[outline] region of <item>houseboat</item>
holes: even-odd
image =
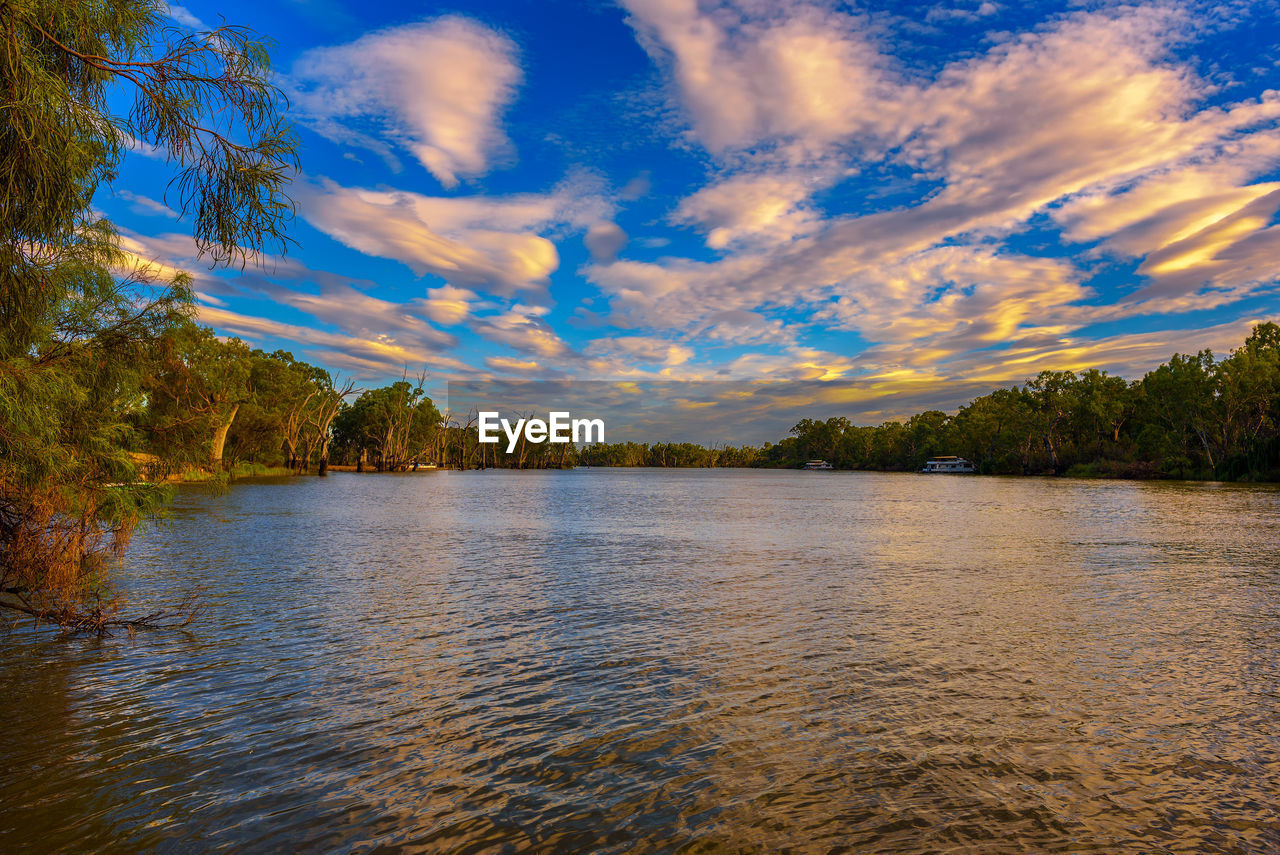
[[[939,456],[928,459],[921,473],[971,474],[976,472],[976,465],[964,458],[953,456]]]
[[[828,462],[824,460],[809,460],[803,467],[805,470],[818,471],[831,470],[835,468]]]

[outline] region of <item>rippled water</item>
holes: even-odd
[[[139,536],[124,575],[138,609],[205,584],[213,608],[193,632],[71,642],[22,626],[9,633],[0,670],[0,851],[253,849],[474,851],[1127,852],[1280,852],[1280,491],[1259,487],[801,472],[582,470],[353,476],[244,483],[223,494],[184,491],[170,523]]]

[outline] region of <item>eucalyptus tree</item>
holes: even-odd
[[[321,372],[323,376],[317,378],[319,392],[314,405],[307,413],[309,431],[318,449],[318,475],[323,476],[327,475],[330,457],[330,447],[333,434],[332,426],[344,406],[346,398],[357,391],[354,382],[350,380],[343,381],[330,375],[326,372]]]
[[[164,493],[137,478],[138,415],[145,402],[141,382],[160,340],[190,314],[190,279],[182,274],[161,282],[150,267],[131,267],[113,228],[91,205],[98,187],[113,180],[128,148],[153,147],[177,169],[168,201],[191,221],[196,248],[212,263],[243,262],[284,244],[292,206],[284,191],[296,164],[294,135],[279,113],[280,92],[269,81],[268,46],[245,27],[227,26],[202,34],[167,26],[166,5],[158,0],[5,0],[0,5],[0,232],[0,576],[2,605],[79,627],[103,627],[105,611],[82,608],[107,555],[122,551],[136,522],[159,505]]]
[[[437,445],[442,419],[432,400],[424,393],[421,376],[416,383],[403,379],[387,386],[363,391],[354,403],[342,409],[334,420],[335,441],[355,457],[361,470],[367,457],[371,456],[376,471],[401,471],[422,462],[422,458]]]
[[[1144,406],[1142,416],[1147,425],[1145,444],[1148,453],[1155,451],[1181,476],[1213,474],[1218,464],[1214,440],[1215,379],[1214,358],[1210,351],[1204,350],[1194,356],[1178,354],[1146,375],[1141,382]]]
[[[1270,323],[1257,326],[1243,345],[1215,366],[1217,394],[1223,462],[1229,477],[1257,477],[1280,463],[1280,358],[1280,326]]]
[[[297,449],[301,443],[302,416],[308,402],[319,392],[311,380],[318,368],[294,359],[291,353],[281,350],[270,353],[255,349],[248,355],[245,386],[240,403],[227,435],[223,457],[229,464],[247,460],[275,465],[289,462],[289,452]]]
[[[208,328],[187,322],[162,338],[157,368],[148,377],[146,389],[149,400],[150,429],[154,434],[156,447],[177,458],[185,451],[195,454],[191,462],[209,466],[216,472],[221,470],[226,439],[239,411],[252,397],[251,378],[255,357],[250,347],[238,338],[220,339]]]

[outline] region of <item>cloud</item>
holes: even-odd
[[[997,352],[976,352],[964,355],[947,368],[955,375],[990,386],[1019,383],[1043,370],[1064,370],[1079,371],[1096,368],[1124,377],[1137,378],[1164,362],[1174,353],[1194,353],[1207,349],[1221,355],[1240,345],[1254,326],[1266,319],[1252,316],[1206,327],[1178,328],[1139,333],[1128,333],[1091,338],[1083,335],[1071,334],[1016,346]]]
[[[435,323],[447,326],[455,326],[464,322],[472,313],[473,305],[480,300],[479,295],[469,290],[446,285],[439,288],[428,289],[426,299],[414,301],[415,307],[426,317]]]
[[[1168,43],[1179,38],[1186,21],[1177,12],[1157,7],[1073,16],[1051,29],[1014,38],[976,59],[952,63],[928,86],[904,93],[910,105],[903,120],[910,129],[900,156],[943,182],[943,188],[916,207],[863,219],[856,230],[864,237],[909,248],[960,233],[1006,232],[1054,201],[1091,188],[1113,186],[1191,158],[1259,117],[1258,104],[1196,112],[1193,105],[1212,91],[1186,68],[1163,61]],[[1272,121],[1278,115],[1273,106],[1263,106]]]
[[[743,317],[785,322],[793,336],[809,326],[854,330],[864,344],[867,365],[882,361],[887,369],[953,359],[971,350],[1056,340],[1112,314],[1166,313],[1221,306],[1270,288],[1280,274],[1277,186],[1249,182],[1280,164],[1276,133],[1280,100],[1275,94],[1204,107],[1218,88],[1170,57],[1170,46],[1196,35],[1191,14],[1172,6],[1125,7],[1074,13],[1027,34],[995,36],[990,50],[948,63],[930,75],[903,72],[858,19],[805,3],[627,1],[640,41],[666,71],[690,118],[693,134],[717,159],[717,180],[679,202],[670,220],[698,228],[724,257],[712,262],[677,257],[591,268],[586,273],[608,299],[610,321],[629,329],[678,330],[707,342],[739,339]],[[1140,281],[1127,298],[1102,306],[1088,283],[1101,256],[1038,257],[1005,244],[1040,218],[1062,227],[1062,242],[1098,242],[1102,255],[1136,260]],[[890,180],[897,206],[862,213],[826,216],[818,200],[873,194],[878,169]],[[808,45],[821,74],[774,74],[774,82],[758,79],[792,45]],[[771,97],[787,85],[798,93],[786,103]],[[804,105],[828,104],[830,115]]]
[[[380,334],[362,337],[324,331],[265,318],[242,315],[215,306],[198,306],[197,319],[219,331],[242,337],[254,343],[264,338],[282,339],[303,344],[308,355],[332,366],[339,366],[366,376],[379,377],[424,365],[466,373],[467,367],[456,359],[443,355],[433,348],[410,342],[403,342],[390,335]]]
[[[855,329],[869,341],[902,346],[913,363],[935,362],[953,353],[1061,333],[1077,322],[1076,307],[1093,293],[1080,283],[1076,269],[1066,261],[999,252],[987,247],[948,246],[922,251],[885,266],[862,269],[838,287],[839,295],[817,312],[817,319],[840,328]]]
[[[186,273],[203,290],[209,293],[228,294],[238,293],[240,288],[230,280],[215,273],[205,261],[201,261],[196,243],[191,234],[171,232],[154,235],[143,234],[126,228],[119,228],[121,248],[130,262],[163,279],[170,279],[178,273]],[[295,258],[248,253],[244,270],[235,282],[248,283],[267,277],[298,279],[313,276],[323,278],[335,276],[321,271],[311,271]]]
[[[457,185],[460,177],[483,175],[494,157],[510,146],[499,124],[500,114],[513,97],[521,78],[515,44],[507,37],[466,18],[451,16],[375,31],[345,45],[312,49],[301,55],[292,66],[288,82],[294,106],[316,130],[335,141],[366,147],[397,165],[393,149],[375,134],[411,154],[448,189]]]
[[[1113,374],[1136,378],[1167,360],[1171,352],[1211,349],[1220,354],[1239,343],[1258,320],[1244,319],[1210,327],[1115,335],[1092,339],[1065,337],[997,353],[970,353],[962,374],[953,375],[929,366],[910,368],[870,368],[863,359],[797,345],[774,354],[748,353],[713,371],[696,365],[678,374],[617,376],[614,382],[491,380],[452,385],[449,401],[462,410],[482,404],[515,411],[544,411],[550,407],[590,412],[606,421],[612,441],[687,441],[736,444],[778,441],[799,419],[843,416],[858,424],[875,424],[932,409],[955,412],[960,406],[999,387],[1020,384],[1042,370],[1082,370],[1098,366]],[[525,375],[539,373],[527,362],[498,359],[490,366]]]
[[[1272,225],[1280,204],[1280,182],[1253,180],[1273,169],[1280,156],[1280,133],[1260,131],[1227,147],[1225,151],[1182,168],[1157,172],[1127,186],[1076,195],[1051,213],[1069,241],[1099,242],[1101,251],[1125,259],[1142,259],[1137,271],[1150,281],[1117,306],[1116,314],[1208,308],[1232,301],[1280,279],[1280,256],[1276,255],[1280,231]]]
[[[500,356],[485,357],[486,366],[496,371],[507,373],[536,375],[543,376],[547,370],[536,360],[523,360]]]
[[[164,160],[168,157],[165,152],[157,147],[151,144],[128,135],[123,141],[124,147],[129,150],[147,158]]]
[[[652,189],[651,171],[643,170],[633,177],[619,192],[619,198],[629,201],[633,201],[642,198],[650,193]]]
[[[781,145],[793,161],[815,154],[831,143],[879,125],[882,117],[870,107],[885,100],[878,92],[884,82],[880,55],[868,37],[864,20],[807,3],[787,2],[776,4],[732,3],[700,4],[692,0],[622,0],[643,46],[670,74],[699,141],[716,155],[761,144]]]
[[[293,340],[323,356],[326,365],[342,366],[369,376],[401,371],[405,365],[429,364],[466,372],[463,363],[445,353],[460,345],[456,336],[435,327],[432,323],[458,324],[466,318],[479,298],[474,293],[449,286],[427,290],[427,296],[402,302],[378,298],[367,292],[375,283],[308,268],[295,260],[278,259],[268,268],[248,266],[231,280],[204,269],[195,259],[195,244],[189,235],[171,233],[153,237],[125,231],[121,237],[122,248],[156,274],[169,278],[179,270],[191,270],[199,286],[199,319],[223,332],[254,339],[267,337]],[[226,300],[210,292],[240,300],[254,300],[256,311],[278,313],[281,307],[302,314],[339,331],[334,332],[231,311]]]
[[[983,2],[972,7],[966,6],[950,7],[939,5],[932,6],[925,16],[925,21],[931,23],[955,20],[972,22],[997,13],[1000,7],[996,4],[991,2]]]
[[[294,285],[287,286],[264,283],[257,288],[278,304],[288,306],[359,338],[378,339],[391,336],[414,347],[431,349],[438,352],[456,346],[458,342],[456,337],[433,327],[419,315],[426,313],[425,300],[402,302],[383,300],[344,284],[326,284],[316,293],[302,291]]]
[[[599,218],[608,206],[599,200],[579,194],[571,182],[553,193],[490,197],[441,198],[403,191],[347,188],[326,179],[294,186],[301,215],[317,228],[359,252],[401,261],[420,276],[433,274],[460,288],[482,289],[509,297],[518,292],[544,293],[549,275],[559,267],[559,255],[553,242],[539,232],[553,233],[556,228],[589,229],[608,236],[610,225]]]
[[[1280,281],[1280,96],[1234,79],[1196,50],[1208,24],[1199,7],[1077,4],[1024,32],[977,32],[1004,8],[960,0],[915,23],[822,0],[622,0],[632,29],[661,72],[668,102],[680,109],[679,166],[642,158],[607,178],[583,170],[549,191],[448,197],[305,178],[293,186],[303,219],[357,252],[403,263],[420,278],[411,292],[285,264],[269,274],[213,275],[195,270],[202,293],[239,311],[242,299],[266,299],[333,332],[316,346],[349,365],[393,365],[396,349],[446,360],[463,347],[488,371],[518,376],[766,377],[804,385],[857,380],[857,392],[814,391],[826,405],[856,407],[868,418],[959,400],[1050,367],[1101,365],[1138,373],[1190,342],[1237,342],[1242,321],[1201,334],[1184,314],[1242,304],[1252,312]],[[448,186],[490,170],[511,151],[500,122],[521,77],[512,40],[472,21],[453,16],[377,31],[342,46],[309,51],[292,70],[295,104],[322,133],[377,151],[391,163],[408,152]],[[1097,338],[1095,325],[1139,315],[1177,331]],[[175,235],[128,244],[162,265],[186,264]],[[559,244],[581,239],[591,259],[578,271],[562,270]],[[596,290],[563,313],[549,311],[553,298],[584,297],[576,273]],[[691,167],[706,177],[675,199],[667,194]],[[558,324],[565,315],[596,339],[561,338]],[[892,41],[910,26],[934,39],[927,45]],[[933,48],[952,26],[967,39],[941,52]],[[665,177],[657,193],[644,166]]]
[[[595,340],[585,348],[585,353],[589,355],[623,359],[629,361],[638,361],[649,365],[677,366],[688,362],[694,355],[693,349],[678,343],[652,336],[621,336]]]
[[[777,318],[770,319],[753,309],[769,303],[777,305],[792,301],[790,295],[774,291],[774,282],[752,289],[751,278],[760,271],[765,256],[742,253],[714,262],[669,258],[656,262],[620,261],[608,266],[589,266],[584,273],[608,298],[610,311],[606,322],[625,329],[649,329],[683,333],[690,339],[701,337],[714,342],[739,344],[788,343],[794,341],[796,330]]]
[[[502,200],[437,198],[401,191],[379,191],[343,187],[325,179],[319,186],[299,185],[296,194],[301,214],[314,226],[344,244],[365,254],[394,259],[407,265],[419,276],[434,274],[463,287],[486,287],[509,295],[521,289],[544,288],[547,276],[559,266],[559,256],[553,243],[532,230],[557,220],[556,201],[545,197],[527,196]]]
[[[517,307],[497,315],[473,319],[470,324],[471,330],[489,340],[509,347],[522,355],[554,360],[575,356],[574,352],[559,336],[552,327],[529,307]]]
[[[180,217],[178,213],[163,203],[140,194],[136,194],[126,189],[120,188],[114,188],[114,195],[131,202],[130,209],[135,213],[147,216],[164,216],[176,219]]]
[[[168,5],[166,8],[166,15],[177,23],[187,28],[199,31],[208,31],[210,28],[196,16],[184,7],[179,5]]]
[[[675,223],[695,225],[705,232],[707,245],[717,250],[736,244],[761,241],[774,244],[785,243],[798,236],[814,232],[819,224],[819,216],[806,202],[813,191],[812,181],[802,175],[756,175],[746,174],[732,177],[702,189],[681,201],[671,218]]]
[[[598,264],[609,264],[616,260],[618,254],[625,246],[627,242],[627,234],[613,222],[603,222],[592,225],[588,230],[584,242],[594,262]]]
[[[156,237],[146,236],[121,228],[118,243],[123,255],[124,264],[120,273],[135,273],[149,279],[170,282],[182,274],[187,274],[206,291],[217,291],[221,280],[211,276],[193,263],[197,255],[194,241],[187,235],[170,234]]]

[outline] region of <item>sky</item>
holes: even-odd
[[[1280,24],[1275,3],[1061,4],[966,2],[938,4],[659,0],[356,4],[347,0],[190,1],[169,7],[173,25],[196,30],[234,22],[275,39],[274,68],[301,142],[301,170],[289,192],[298,207],[288,254],[244,269],[209,269],[164,193],[173,168],[145,147],[134,151],[95,203],[120,226],[127,250],[148,261],[194,273],[202,323],[268,350],[281,348],[368,386],[425,370],[438,395],[448,380],[738,381],[812,390],[813,416],[843,414],[868,424],[934,407],[951,410],[978,394],[1050,370],[1102,369],[1135,379],[1176,352],[1230,351],[1256,322],[1280,318]]]

